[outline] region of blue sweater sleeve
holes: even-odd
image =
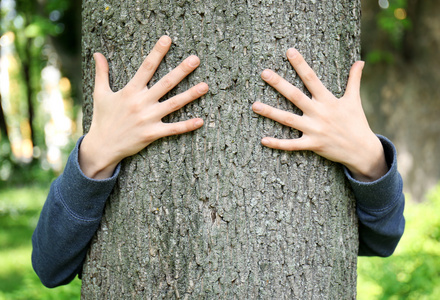
[[[68,283],[81,273],[82,267],[90,242],[98,227],[103,214],[105,203],[114,186],[119,170],[119,165],[111,178],[104,180],[93,180],[83,175],[78,162],[78,152],[82,137],[70,155],[64,171],[52,184],[46,201],[44,205],[36,228],[32,237],[32,264],[35,271],[44,285],[48,287],[54,287]]]
[[[378,136],[381,141],[384,148],[386,160],[390,170],[381,178],[373,182],[362,182],[355,180],[346,168],[345,171],[353,190],[356,200],[356,208],[359,221],[359,256],[379,256],[386,257],[391,255],[394,251],[403,233],[405,225],[405,220],[403,214],[405,200],[402,190],[403,185],[401,177],[397,170],[397,157],[394,145],[386,138],[382,136]]]

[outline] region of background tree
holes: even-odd
[[[52,122],[48,107],[57,107],[53,104],[47,105],[48,99],[54,94],[54,90],[61,90],[63,95],[58,97],[58,105],[61,101],[67,107],[72,106],[70,88],[73,84],[73,90],[78,90],[78,78],[81,72],[78,61],[73,61],[69,65],[69,54],[73,52],[79,57],[79,40],[76,40],[76,47],[71,45],[68,53],[63,47],[58,47],[56,52],[54,45],[60,45],[57,41],[65,40],[67,35],[70,42],[75,40],[75,35],[70,33],[76,28],[74,21],[65,16],[76,16],[80,18],[79,14],[71,13],[75,6],[70,4],[70,0],[10,0],[1,2],[0,39],[2,66],[0,116],[0,185],[15,181],[21,181],[32,172],[38,173],[42,169],[57,169],[54,163],[54,157],[49,140],[53,141],[54,130],[48,130],[47,125]],[[48,81],[55,82],[54,76],[47,76],[48,67],[58,70],[62,63],[65,74],[78,74],[71,81],[64,77],[63,88],[60,81],[49,87]],[[61,139],[58,135],[57,142],[67,144],[67,138]],[[57,158],[59,168],[60,172],[62,162]],[[69,116],[74,119],[76,115],[72,112]],[[58,112],[58,117],[65,112]],[[75,96],[80,93],[71,93]],[[75,22],[80,25],[79,21]]]
[[[363,103],[369,104],[365,107],[367,116],[374,131],[390,137],[396,145],[399,154],[398,158],[399,168],[405,183],[405,192],[412,195],[412,199],[422,201],[428,192],[440,180],[440,164],[436,163],[440,152],[440,107],[439,103],[440,93],[438,86],[440,79],[440,63],[437,52],[440,47],[440,19],[438,15],[440,11],[440,1],[404,0],[380,0],[381,7],[374,1],[363,1],[362,42],[363,57],[367,62],[363,77],[362,94]]]
[[[265,68],[272,68],[298,86],[303,86],[285,58],[285,51],[293,45],[304,55],[329,89],[337,95],[342,96],[351,64],[359,58],[360,1],[184,1],[84,1],[83,5],[83,40],[84,126],[87,132],[92,114],[93,66],[92,53],[100,51],[110,60],[111,81],[114,90],[121,89],[132,76],[160,35],[169,34],[173,40],[172,48],[161,65],[153,82],[165,74],[187,55],[196,54],[201,58],[201,66],[170,94],[179,93],[200,80],[210,84],[210,92],[204,97],[169,117],[167,121],[183,120],[193,116],[204,117],[206,126],[194,133],[162,139],[138,154],[124,161],[118,183],[107,205],[101,226],[92,245],[84,270],[82,295],[86,298],[182,298],[191,297],[252,299],[257,298],[308,298],[331,299],[356,298],[357,226],[353,201],[340,165],[329,162],[310,152],[289,153],[265,148],[259,143],[262,136],[295,137],[299,133],[253,114],[249,105],[258,100],[284,109],[297,110],[259,78],[259,74]]]

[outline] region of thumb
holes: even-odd
[[[100,53],[96,53],[94,54],[95,66],[95,92],[107,92],[111,91],[109,84],[109,68],[108,63],[105,57]]]
[[[362,73],[363,68],[365,64],[365,62],[361,61],[356,61],[351,68],[348,81],[347,86],[345,93],[346,96],[358,96],[360,93],[360,88]]]

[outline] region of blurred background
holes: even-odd
[[[34,273],[30,263],[31,244],[30,239],[51,182],[61,172],[67,157],[81,133],[81,7],[77,0],[1,0],[0,47],[0,261],[0,299],[79,299],[80,282],[77,278],[71,285],[50,290],[43,287]],[[397,145],[399,169],[404,179],[407,202],[405,213],[407,221],[406,232],[394,255],[389,258],[359,258],[358,299],[440,299],[440,216],[440,164],[437,158],[440,151],[440,61],[438,57],[440,42],[440,2],[432,0],[372,0],[362,2],[362,59],[366,61],[361,92],[364,107],[373,130],[390,138]]]

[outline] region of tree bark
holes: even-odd
[[[288,110],[299,111],[277,92],[262,81],[259,75],[264,68],[271,68],[298,86],[304,86],[285,58],[285,51],[292,46],[300,51],[332,92],[342,96],[351,64],[359,58],[360,18],[360,1],[218,1],[147,1],[83,0],[83,40],[84,128],[88,130],[92,116],[93,64],[92,53],[101,51],[110,61],[111,84],[114,90],[123,88],[159,37],[167,33],[174,41],[150,86],[190,54],[199,55],[201,66],[169,94],[176,94],[203,80],[210,85],[210,93],[168,117],[166,121],[173,122],[197,116],[204,118],[206,126],[193,133],[161,139],[138,154],[123,161],[119,180],[107,204],[101,226],[94,239],[84,268],[82,294],[85,299],[148,299],[152,298],[255,299],[352,299],[356,297],[356,265],[358,246],[357,224],[354,201],[340,165],[328,161],[310,152],[284,152],[263,147],[260,143],[261,136],[298,137],[299,133],[253,113],[250,107],[253,102],[260,101]]]

